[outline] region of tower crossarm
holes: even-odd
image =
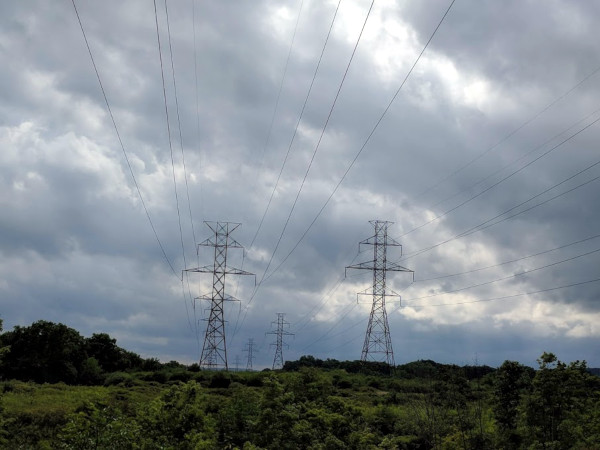
[[[250,275],[255,276],[255,274],[236,268],[226,266],[219,269],[215,269],[214,265],[207,265],[195,268],[185,269],[186,272],[208,273],[212,273],[216,272],[231,275]]]
[[[345,267],[345,276],[348,269],[371,270],[381,270],[403,272],[407,272],[412,273],[414,279],[414,271],[410,269],[404,267],[396,263],[387,261],[385,263],[385,267],[378,267],[378,262],[374,260],[364,262],[348,266]]]

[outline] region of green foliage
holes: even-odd
[[[40,322],[29,327],[2,334],[2,343],[40,350],[34,330],[55,342],[61,343],[63,363],[47,368],[42,379],[64,377],[68,361],[76,370],[75,381],[81,385],[25,383],[13,380],[2,383],[0,448],[195,449],[477,449],[600,448],[600,378],[589,373],[585,362],[562,363],[551,352],[541,355],[538,371],[508,360],[496,371],[486,367],[445,365],[426,360],[398,366],[392,374],[387,365],[317,359],[308,355],[286,365],[289,370],[256,372],[214,372],[184,366],[174,361],[164,364],[155,359],[136,360],[106,334],[95,334],[88,340],[63,325]],[[33,362],[24,358],[18,370],[31,370]],[[6,357],[15,357],[11,350]]]
[[[60,431],[57,438],[60,448],[69,449],[127,449],[136,448],[139,437],[140,427],[133,418],[125,416],[119,409],[107,405],[88,403],[67,417],[67,422]]]
[[[190,382],[184,385],[173,386],[159,398],[142,407],[137,418],[142,429],[141,440],[144,448],[215,448],[216,441],[215,430],[215,422],[214,418],[205,414],[206,397],[198,383]]]
[[[45,321],[37,321],[29,327],[22,327],[16,326],[12,332],[3,333],[3,343],[10,346],[10,351],[5,355],[2,366],[2,370],[4,378],[13,378],[38,382],[47,382],[54,383],[60,381],[73,384],[77,382],[80,372],[87,357],[84,346],[84,338],[76,331],[62,324],[56,324]]]
[[[140,369],[143,361],[138,355],[120,348],[116,345],[116,340],[104,333],[94,334],[89,338],[84,338],[75,330],[64,325],[41,320],[28,327],[16,326],[12,331],[1,334],[0,357],[0,375],[4,378],[10,378],[41,383],[51,383],[64,382],[70,384],[102,384],[105,374],[117,371]]]
[[[124,350],[116,345],[116,339],[112,339],[107,333],[94,333],[91,337],[86,339],[86,348],[88,356],[95,358],[104,372],[109,372],[122,371],[141,368],[142,364],[142,360],[137,354]]]
[[[505,361],[498,370],[495,375],[494,391],[494,400],[493,409],[499,433],[498,438],[503,447],[508,448],[519,448],[523,440],[523,437],[517,427],[518,426],[520,406],[523,396],[531,390],[531,385],[534,375],[534,371],[530,368],[513,361]]]
[[[544,353],[538,361],[539,369],[533,378],[531,393],[525,398],[524,409],[529,441],[534,448],[568,448],[575,442],[588,441],[593,442],[595,446],[600,445],[600,436],[596,435],[595,439],[589,440],[597,425],[592,425],[598,417],[592,417],[600,400],[600,379],[588,373],[586,362],[575,361],[569,364],[561,362],[553,353]],[[591,420],[585,420],[585,416],[591,416]]]

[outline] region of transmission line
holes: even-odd
[[[316,222],[339,188],[347,175],[367,145],[387,113],[424,53],[433,39],[438,30],[450,11],[456,0],[452,0],[448,7],[421,51],[397,90],[376,122],[374,126],[354,158],[317,214],[307,228],[293,247],[274,270],[267,276],[267,272],[274,256],[274,252],[265,271],[261,280],[258,284],[246,307],[242,323],[243,323],[247,315],[249,304],[264,281],[268,280],[287,260],[300,244]]]
[[[311,168],[332,115],[341,91],[362,36],[374,4],[374,0],[372,0],[371,4],[364,21],[350,58],[335,96],[324,125],[310,160],[302,181],[295,198],[283,228],[262,277],[255,290],[255,294],[260,287],[262,281],[267,273],[284,235],[305,183]]]
[[[468,274],[497,267],[508,264],[520,261],[548,253],[561,249],[592,240],[600,237],[600,234],[590,237],[544,251],[500,263],[492,265],[461,272],[428,278],[418,279],[414,280],[414,283],[424,282]]]
[[[497,224],[511,219],[565,195],[595,181],[599,179],[599,175],[578,185],[523,210],[492,223],[492,221],[538,197],[584,172],[594,166],[600,164],[600,160],[592,165],[584,169],[572,176],[551,187],[531,198],[497,215],[492,218],[437,244],[427,247],[407,256],[402,258],[402,260],[410,259],[454,240],[473,234],[491,227]]]
[[[453,6],[455,0],[452,0],[441,19],[430,36],[428,40],[395,93],[378,119],[359,150],[327,199],[309,225],[292,248],[279,264],[268,276],[264,277],[264,281],[268,280],[287,260],[300,244],[312,228],[331,200],[352,168],[367,145],[387,113],[424,53],[433,39],[438,30]]]
[[[406,301],[410,301],[419,300],[462,291],[474,288],[492,284],[497,282],[515,278],[515,277],[522,276],[567,262],[583,257],[600,252],[600,249],[596,249],[588,252],[565,259],[551,263],[532,269],[503,277],[489,281],[447,291],[439,292],[422,296],[406,299]]]
[[[179,281],[181,280],[174,268],[165,251],[164,247],[159,238],[155,227],[143,198],[142,194],[136,179],[126,151],[121,137],[113,114],[96,64],[88,40],[78,11],[74,0],[72,2],[77,19],[94,69],[110,118],[122,151],[141,203],[151,228],[165,260],[173,273]]]
[[[505,136],[495,144],[485,150],[462,166],[433,185],[423,191],[415,197],[417,199],[423,196],[437,187],[441,184],[459,173],[496,148],[509,139],[521,130],[534,121],[553,106],[566,97],[575,90],[600,71],[600,67],[597,68],[564,93],[556,98],[541,110]]]
[[[485,181],[500,173],[509,167],[515,164],[559,137],[600,111],[600,109],[597,109],[575,123],[565,130],[557,134],[543,143],[537,146],[523,155],[486,176],[478,181],[463,189],[443,199],[432,205],[434,207],[446,202],[451,199],[467,191],[471,190]],[[426,223],[406,233],[407,234],[427,224]],[[399,237],[405,236],[403,235]]]
[[[600,278],[594,279],[548,288],[526,292],[490,298],[468,301],[449,303],[414,305],[400,305],[393,309],[390,314],[392,314],[403,308],[422,308],[444,306],[451,306],[493,301],[502,300],[506,300],[528,295],[532,295],[542,293],[584,285],[599,282]],[[330,336],[330,338],[338,336],[345,333],[361,324],[362,320],[355,322],[340,332]],[[332,350],[346,345],[361,338],[362,334],[352,339],[348,339],[341,345],[333,348]],[[325,336],[321,336],[317,340],[303,348],[301,351],[305,351],[321,340]]]
[[[159,56],[161,72],[162,87],[166,120],[168,139],[172,169],[172,178],[173,180],[176,205],[181,242],[181,246],[185,268],[187,268],[187,264],[185,254],[181,221],[175,172],[174,163],[174,155],[172,145],[171,131],[167,100],[166,91],[166,87],[163,64],[161,44],[158,21],[158,16],[156,4],[156,0],[153,0],[154,5],[155,19]],[[165,9],[166,7],[166,0],[165,1]]]
[[[158,47],[161,75],[165,114],[166,120],[168,141],[169,145],[172,170],[172,175],[176,205],[181,247],[184,265],[184,269],[187,269],[187,265],[181,220],[175,171],[174,156],[168,107],[166,92],[166,87],[163,62],[157,11],[156,0],[153,0],[154,8],[156,31]],[[181,281],[184,292],[185,307],[189,325],[192,332],[194,332],[191,323],[188,305],[185,296],[184,278],[182,272]],[[172,47],[171,50],[171,60],[173,72],[173,82],[175,87],[175,76],[172,55]],[[164,0],[167,23],[169,29],[168,20],[167,0]],[[188,290],[191,302],[193,303],[193,299],[188,278]],[[170,45],[170,31],[169,33],[169,47]]]
[[[283,73],[279,87],[273,112],[267,135],[261,155],[260,169],[262,170],[264,160],[264,156],[270,140],[275,119],[279,104],[282,91],[288,68],[295,40],[303,6],[304,0],[301,0],[296,20],[293,34],[286,60]],[[256,237],[256,234],[250,245],[250,249]]]
[[[198,154],[198,160],[199,170],[201,173],[203,168],[202,163],[202,155],[200,145],[200,124],[199,101],[198,76],[197,51],[196,24],[196,19],[195,0],[191,0],[192,4],[192,22],[194,46],[194,65],[195,87],[196,124],[196,151]],[[202,186],[202,175],[198,179],[200,193],[201,217],[204,218],[204,202]],[[196,239],[194,235],[194,243]]]
[[[171,64],[172,78],[174,93],[177,120],[182,161],[187,198],[190,222],[194,245],[197,243],[191,207],[191,202],[189,192],[189,188],[185,158],[184,146],[182,133],[178,95],[175,70],[171,36],[167,0],[164,0],[168,38],[170,59]]]
[[[260,231],[271,204],[279,183],[281,177],[291,151],[292,145],[296,136],[299,125],[300,124],[318,72],[320,67],[325,50],[330,37],[331,32],[342,0],[339,0],[333,17],[316,67],[307,93],[291,139],[280,170],[266,207],[254,236],[249,246],[251,249]],[[286,64],[286,71],[287,69],[287,62]],[[272,128],[273,123],[271,123]]]
[[[440,306],[447,306],[469,304],[474,303],[487,302],[499,300],[510,299],[522,296],[543,293],[563,289],[587,284],[594,283],[600,281],[600,278],[588,280],[544,289],[521,293],[497,297],[484,299],[451,303],[434,304],[414,305],[404,305],[404,307],[416,308]],[[393,311],[396,312],[399,308]]]
[[[558,144],[552,147],[537,157],[499,180],[481,191],[448,210],[424,223],[412,229],[398,237],[399,238],[403,237],[445,216],[484,194],[515,175],[519,173],[528,167],[549,154],[579,134],[599,121],[600,117],[569,136]],[[542,147],[553,140],[565,132],[562,132],[532,150],[532,152]],[[582,120],[586,119],[600,110],[597,110]],[[499,170],[501,171],[512,164],[512,163]],[[520,157],[517,161],[521,159]]]
[[[315,157],[328,124],[331,117],[337,101],[360,41],[374,4],[374,0],[372,0],[371,4],[364,21],[350,58],[341,81],[319,138],[314,150],[310,161],[301,184],[299,188],[283,228],[268,262],[267,266],[260,280],[256,286],[246,306],[242,322],[243,323],[247,315],[247,312],[250,304],[260,288],[263,282],[284,235],[306,180]],[[236,323],[235,331],[238,328]]]

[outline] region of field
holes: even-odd
[[[106,377],[102,385],[90,386],[9,381],[2,382],[2,448],[136,449],[209,449],[220,448],[259,449],[426,449],[431,448],[462,449],[500,448],[600,448],[600,380],[587,372],[583,363],[563,364],[550,354],[544,354],[537,371],[516,363],[506,362],[497,370],[486,367],[441,365],[430,361],[419,361],[398,367],[393,374],[385,373],[385,366],[354,362],[320,361],[308,356],[287,364],[284,371],[240,372],[199,371],[197,367],[163,367],[155,371],[117,372]]]

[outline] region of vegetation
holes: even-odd
[[[282,371],[245,372],[213,372],[200,370],[197,365],[186,367],[174,361],[163,365],[155,359],[145,360],[116,346],[116,341],[104,334],[85,338],[65,326],[38,321],[30,327],[16,329],[0,336],[1,362],[0,448],[123,449],[298,449],[527,449],[600,448],[600,379],[588,371],[585,362],[562,363],[551,352],[542,354],[536,370],[508,360],[499,367],[442,365],[431,361],[417,361],[391,369],[384,364],[326,360],[306,356],[286,364]],[[40,336],[59,346],[52,349]]]

